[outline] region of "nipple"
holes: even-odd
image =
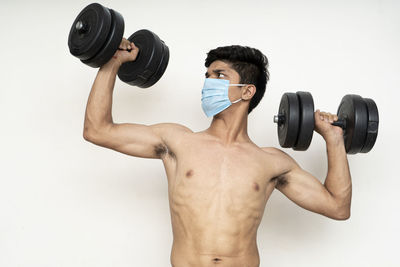
[[[260,188],[259,187],[258,183],[254,182],[256,183],[253,183],[253,187],[255,191],[259,191]]]
[[[186,177],[189,178],[192,176],[193,176],[193,170],[188,170],[186,173]]]

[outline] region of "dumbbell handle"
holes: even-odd
[[[346,120],[344,119],[338,119],[338,120],[331,123],[331,125],[341,127],[342,129],[346,129]],[[279,114],[274,116],[273,121],[274,123],[278,123],[279,124],[284,122],[285,120],[285,116],[283,114]]]
[[[80,34],[86,33],[88,29],[87,24],[84,22],[79,20],[79,21],[76,22],[75,27],[75,28],[78,32]]]
[[[118,48],[118,50],[123,51],[131,52],[133,50],[131,49],[124,49]]]
[[[339,119],[336,121],[335,121],[330,125],[341,127],[344,131],[346,128],[346,120],[344,119]]]
[[[277,114],[279,115],[274,115],[273,121],[274,123],[278,123],[279,124],[284,122],[285,118],[285,116],[281,114]]]

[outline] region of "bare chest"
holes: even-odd
[[[202,146],[192,147],[185,150],[178,154],[177,159],[176,171],[168,177],[169,187],[169,195],[171,203],[180,206],[189,206],[207,209],[211,212],[221,213],[226,212],[249,208],[259,209],[263,209],[268,198],[275,185],[269,181],[273,177],[274,169],[265,160],[260,158],[259,152],[251,149],[235,148],[231,148],[227,149],[219,147],[208,146],[204,143]]]

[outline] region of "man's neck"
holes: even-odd
[[[247,132],[248,114],[244,112],[239,112],[238,113],[238,109],[235,115],[233,112],[224,112],[224,114],[219,114],[214,117],[210,126],[205,132],[219,139],[224,145],[228,145],[239,142],[249,142],[250,140]]]

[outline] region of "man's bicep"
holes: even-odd
[[[127,123],[120,124],[113,124],[106,128],[100,135],[96,144],[115,150],[122,153],[137,157],[148,158],[160,158],[168,152],[168,147],[165,141],[165,137],[169,135],[175,131],[179,131],[183,126],[176,124],[168,123],[164,123],[147,126],[147,125]]]
[[[291,200],[301,207],[310,211],[318,213],[334,219],[337,206],[333,197],[326,188],[316,177],[304,170],[292,159],[292,168],[277,179],[276,188]]]

